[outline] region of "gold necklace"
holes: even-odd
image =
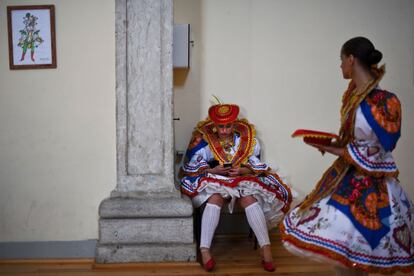
[[[347,118],[348,115],[349,117],[349,111],[356,105],[354,104],[359,104],[359,103],[361,99],[361,95],[366,94],[366,93],[369,87],[370,89],[373,83],[374,83],[375,79],[371,79],[370,81],[366,82],[362,88],[358,88],[356,87],[349,93],[351,94],[348,101],[345,106],[343,111],[342,112],[342,122],[344,122]]]
[[[365,84],[362,89],[358,89],[355,87],[351,90],[348,98],[344,104],[344,108],[341,111],[341,123],[340,134],[341,140],[340,144],[343,145],[349,142],[349,139],[353,138],[354,132],[353,128],[354,126],[354,121],[355,117],[356,109],[362,101],[375,86],[376,86],[380,79],[372,79]]]
[[[224,151],[227,153],[231,152],[231,150],[234,145],[234,141],[233,137],[230,138],[220,139],[219,142]]]

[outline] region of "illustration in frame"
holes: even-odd
[[[54,5],[36,5],[34,6],[7,6],[8,31],[9,47],[9,65],[11,70],[22,69],[36,69],[57,68],[56,57],[55,20],[55,10]]]

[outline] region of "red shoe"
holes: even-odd
[[[204,265],[203,263],[203,268],[208,272],[212,271],[215,267],[216,264],[213,258],[210,258]]]
[[[262,265],[264,269],[265,270],[269,272],[274,272],[276,269],[274,264],[272,263],[274,262],[267,262],[263,260],[262,261]]]

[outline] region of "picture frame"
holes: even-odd
[[[55,9],[54,5],[27,5],[25,6],[7,6],[8,39],[9,45],[9,66],[11,70],[30,69],[38,69],[57,68],[56,46],[55,27]]]

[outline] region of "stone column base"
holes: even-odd
[[[188,262],[196,261],[195,250],[195,244],[190,244],[178,243],[176,244],[166,244],[162,245],[148,244],[110,245],[103,245],[101,244],[97,245],[95,262],[99,263],[119,263],[142,262],[177,262],[181,261]]]
[[[102,201],[99,210],[100,217],[99,224],[99,238],[96,250],[96,263],[154,262],[196,261],[196,245],[194,241],[192,209],[191,201],[187,198],[174,197],[162,198],[119,198],[109,198]]]

